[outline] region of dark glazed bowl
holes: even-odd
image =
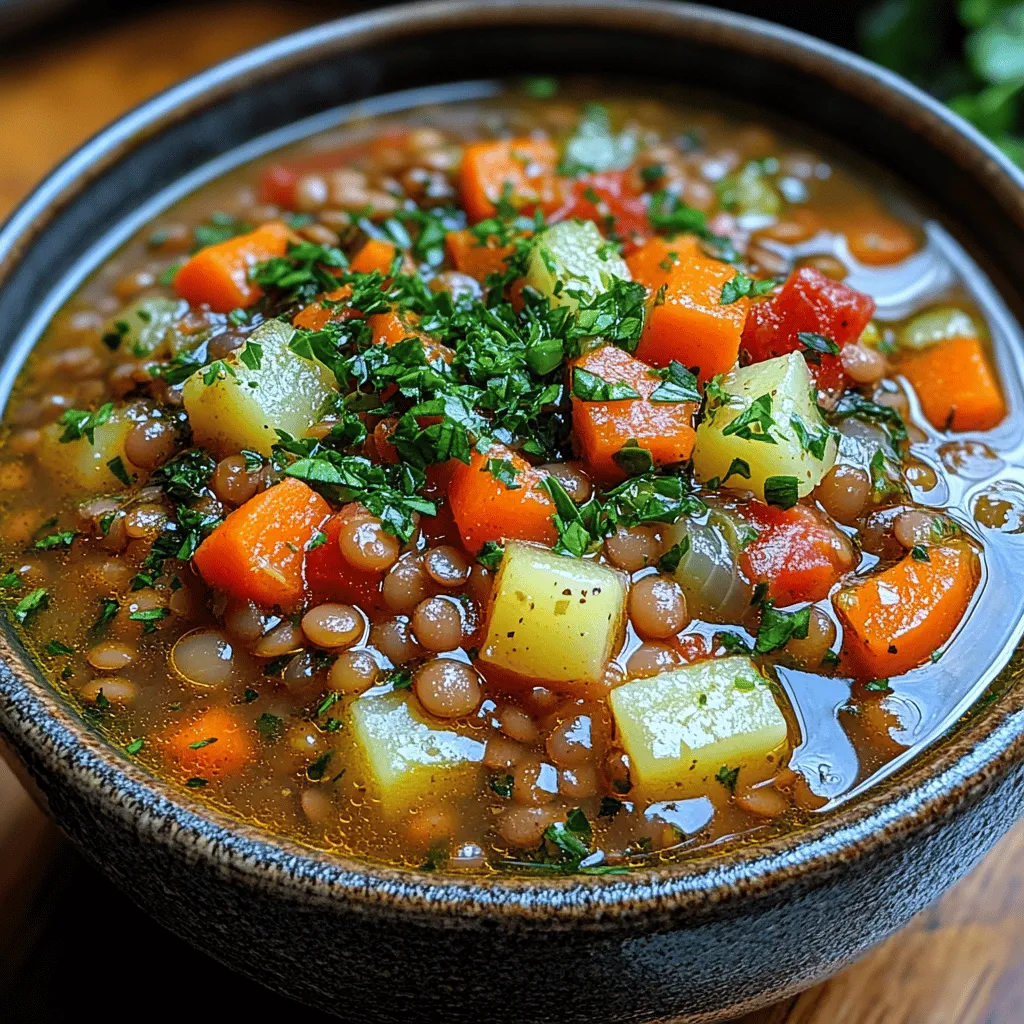
[[[478,880],[400,871],[332,857],[260,833],[196,804],[105,745],[48,687],[5,622],[0,647],[0,732],[61,826],[101,869],[167,927],[236,969],[286,994],[342,1016],[363,1020],[628,1022],[719,1020],[794,992],[837,970],[900,926],[971,868],[1018,816],[1024,777],[1024,687],[1011,687],[1024,665],[1018,653],[1002,671],[981,711],[891,779],[802,834],[672,868],[607,878]],[[603,0],[464,1],[382,10],[313,29],[230,61],[149,102],[94,139],[50,177],[0,232],[0,336],[8,384],[43,322],[83,273],[163,202],[210,175],[210,163],[229,151],[263,152],[259,137],[354,100],[441,82],[543,72],[643,75],[713,89],[782,111],[860,151],[931,199],[985,263],[1001,265],[1003,297],[1017,308],[1024,293],[1024,177],[966,124],[894,75],[807,37],[762,22],[684,4]],[[79,267],[58,285],[58,269]]]

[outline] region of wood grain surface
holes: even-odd
[[[4,216],[48,170],[78,144],[118,114],[166,86],[230,54],[345,9],[343,4],[282,2],[214,2],[170,7],[97,27],[65,25],[62,31],[18,54],[7,53],[0,61],[0,116],[5,144],[0,166],[0,217]],[[1021,1024],[1024,1016],[1024,828],[1011,832],[969,877],[907,928],[836,978],[772,1009],[748,1015],[741,1024]],[[133,944],[152,942],[162,953],[147,962],[154,986],[177,976],[176,965],[203,988],[190,993],[212,1011],[207,993],[216,992],[265,1011],[252,1019],[262,1019],[277,1002],[159,933],[79,862],[10,774],[0,764],[0,1006],[0,1016],[11,1024],[38,1020],[58,1024],[71,1020],[72,1009],[49,990],[67,969],[53,956],[54,942],[69,937],[89,942],[88,918],[102,902],[112,931],[133,935]],[[307,1022],[320,1016],[301,1013]]]

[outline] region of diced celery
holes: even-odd
[[[617,687],[609,696],[620,740],[629,756],[634,785],[645,799],[669,799],[709,791],[713,786],[760,782],[776,773],[787,745],[788,727],[769,682],[750,659],[741,655],[702,661]]]
[[[940,306],[923,312],[913,317],[902,329],[899,342],[902,349],[921,350],[942,341],[954,338],[972,338],[979,337],[978,328],[973,319],[968,313],[958,307]]]
[[[764,217],[773,217],[778,215],[783,207],[783,201],[779,193],[758,161],[750,161],[738,172],[721,179],[716,188],[722,207],[727,210],[740,216],[758,215]]]

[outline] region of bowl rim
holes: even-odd
[[[628,923],[645,930],[662,920],[727,913],[739,901],[783,899],[794,887],[826,885],[866,858],[885,857],[896,845],[979,801],[1024,759],[1024,687],[1008,687],[983,711],[874,789],[807,828],[729,852],[618,876],[459,876],[400,869],[314,849],[257,829],[187,797],[184,790],[154,777],[88,729],[45,680],[18,641],[0,635],[0,731],[36,774],[55,776],[61,788],[112,813],[127,828],[174,854],[207,860],[253,888],[290,891],[293,896],[370,911],[433,916],[443,909],[450,921],[487,917],[603,930]],[[949,109],[897,75],[847,51],[797,31],[753,17],[671,0],[430,0],[352,15],[285,36],[222,62],[148,100],[103,129],[54,169],[0,227],[0,288],[51,217],[120,157],[161,129],[228,95],[313,61],[379,43],[453,27],[573,26],[585,9],[589,26],[609,32],[642,24],[646,33],[664,32],[757,55],[814,75],[876,107],[884,105],[949,155],[995,197],[1017,228],[1024,231],[1024,175],[1000,150]],[[1023,658],[1020,648],[998,677],[1007,681]]]

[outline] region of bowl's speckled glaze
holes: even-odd
[[[895,777],[802,834],[661,871],[605,878],[476,880],[404,872],[326,856],[248,828],[198,805],[106,746],[50,690],[4,621],[0,647],[0,735],[57,821],[102,870],[167,927],[254,979],[343,1017],[366,1020],[623,1022],[719,1020],[798,990],[838,969],[903,924],[973,866],[1018,817],[1024,787],[1024,687],[1011,686],[1024,669],[1020,653],[1004,668],[985,708]],[[0,385],[7,388],[42,322],[75,284],[76,272],[54,287],[55,269],[79,261],[78,277],[166,199],[177,182],[207,178],[209,162],[288,124],[363,98],[450,80],[545,72],[643,75],[719,90],[784,112],[860,151],[930,198],[984,265],[1002,268],[996,279],[1009,305],[1019,310],[1024,294],[1024,177],[972,129],[899,78],[843,52],[776,26],[691,5],[642,1],[459,0],[381,11],[313,29],[237,58],[155,99],[98,136],[52,175],[0,231],[0,349],[7,357]]]

